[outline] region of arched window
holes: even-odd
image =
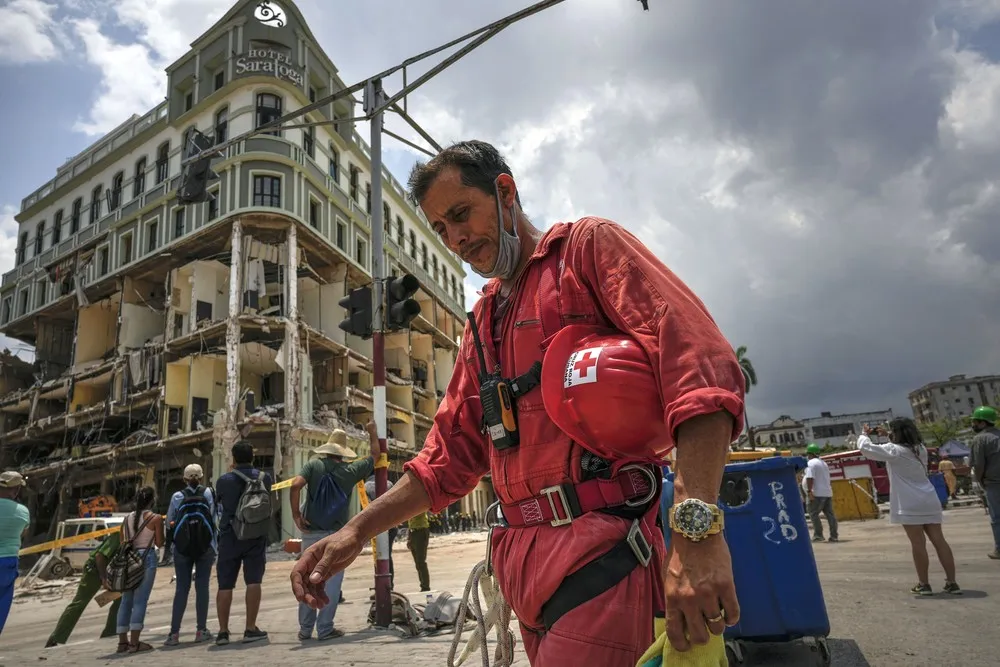
[[[228,106],[219,110],[215,116],[215,126],[214,124],[215,140],[216,144],[226,141],[228,137]]]
[[[283,106],[283,102],[282,98],[274,94],[268,93],[259,93],[256,98],[255,121],[255,127],[260,127],[281,117]],[[274,136],[280,136],[282,131],[277,129],[264,133]]]

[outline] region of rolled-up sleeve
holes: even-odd
[[[673,442],[679,425],[691,418],[724,410],[734,417],[732,440],[736,440],[743,428],[745,380],[732,347],[697,296],[644,245],[620,225],[605,220],[584,219],[578,242],[573,243],[567,261],[593,292],[607,317],[618,329],[636,339],[648,356],[660,387],[666,425]]]
[[[404,465],[404,470],[413,473],[422,483],[431,501],[431,511],[437,512],[470,493],[489,469],[489,453],[485,436],[482,431],[482,412],[475,373],[466,361],[471,334],[467,323],[461,347],[448,388],[434,419],[434,423],[422,448],[415,458]],[[476,321],[482,322],[481,308]]]

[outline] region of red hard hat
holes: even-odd
[[[670,447],[659,387],[646,353],[634,339],[616,330],[588,325],[573,325],[559,330],[544,353],[541,384],[545,410],[555,424],[587,450],[605,458],[660,458]]]

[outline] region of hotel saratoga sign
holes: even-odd
[[[251,44],[247,53],[240,56],[235,63],[235,75],[254,74],[265,74],[288,80],[298,86],[303,86],[304,78],[302,71],[293,64],[289,53],[260,45]]]

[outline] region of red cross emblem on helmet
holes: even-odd
[[[541,386],[545,410],[554,423],[583,447],[600,456],[614,460],[622,458],[660,458],[671,445],[667,432],[659,387],[646,353],[634,339],[616,330],[586,325],[572,325],[559,331],[548,346],[543,359]]]

